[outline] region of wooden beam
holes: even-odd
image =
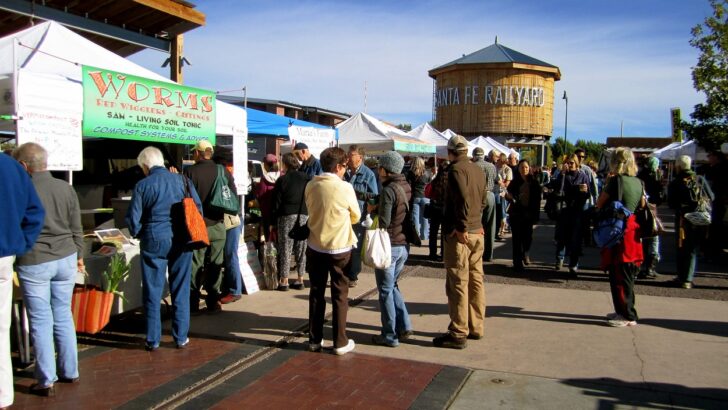
[[[183,84],[182,62],[181,60],[183,56],[183,35],[179,34],[174,37],[171,42],[170,53],[170,79],[180,84]]]
[[[197,24],[200,26],[205,25],[205,14],[187,6],[168,0],[131,0],[134,2],[163,12]]]

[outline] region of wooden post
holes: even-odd
[[[183,44],[184,42],[182,33],[174,37],[171,42],[170,51],[170,79],[180,84],[184,83],[183,82],[182,64],[183,50]]]

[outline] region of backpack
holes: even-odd
[[[401,200],[405,205],[406,212],[402,227],[407,242],[416,246],[421,246],[421,241],[416,226],[417,226],[412,216],[412,210],[406,198],[406,195],[403,188],[396,183],[391,184],[397,194],[398,200]]]
[[[695,226],[706,226],[711,224],[712,203],[710,197],[704,188],[705,181],[703,177],[697,176],[693,176],[685,179],[685,182],[688,192],[689,199],[691,203],[690,207],[694,211],[685,213],[684,217]]]
[[[633,213],[625,208],[621,201],[622,197],[622,180],[620,175],[617,180],[618,194],[618,199],[612,200],[604,207],[597,212],[595,216],[595,222],[592,234],[595,244],[601,248],[611,248],[620,243],[623,238],[627,220]]]

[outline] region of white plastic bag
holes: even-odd
[[[366,230],[362,251],[362,262],[366,265],[378,269],[387,269],[391,264],[392,253],[391,250],[391,245],[388,233],[385,229],[378,229],[378,218],[375,217],[374,221],[370,229]]]

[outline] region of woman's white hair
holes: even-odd
[[[689,156],[685,155],[681,155],[676,159],[675,166],[680,170],[690,170],[691,168],[692,160]]]
[[[141,166],[147,167],[149,170],[155,166],[160,166],[164,167],[164,158],[162,152],[158,148],[150,146],[143,149],[139,154],[137,158],[137,163]]]

